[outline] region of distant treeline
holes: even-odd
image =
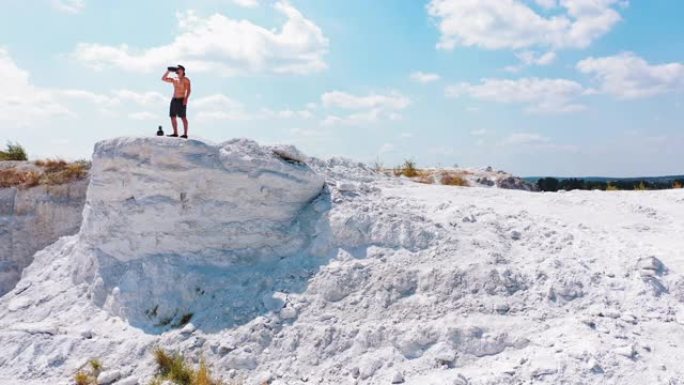
[[[661,181],[632,179],[604,181],[588,180],[576,178],[560,179],[549,177],[537,179],[536,186],[541,191],[548,191],[553,192],[561,190],[602,190],[606,191],[617,190],[660,190],[684,187],[684,179],[666,180]]]

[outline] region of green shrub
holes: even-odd
[[[8,142],[5,151],[0,151],[0,160],[19,161],[27,161],[28,157],[24,148],[20,144]]]

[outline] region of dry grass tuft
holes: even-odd
[[[79,370],[74,376],[74,380],[76,385],[90,385],[94,382],[89,374],[83,371]]]
[[[194,371],[181,354],[176,353],[172,355],[160,348],[156,348],[153,353],[157,364],[157,375],[151,384],[157,384],[161,383],[166,379],[178,385],[222,385],[221,381],[212,378],[209,370],[203,358],[197,371]]]
[[[33,171],[26,171],[18,170],[11,168],[10,169],[0,170],[0,188],[12,187],[16,187],[25,188],[32,187],[40,184],[41,175],[37,172]]]
[[[25,188],[33,187],[39,185],[61,185],[85,178],[88,174],[90,167],[90,163],[86,161],[67,162],[63,160],[41,160],[33,163],[40,169],[36,170],[23,170],[15,168],[9,168],[4,170],[0,170],[0,188],[12,187]]]
[[[203,358],[200,363],[200,366],[196,374],[195,378],[194,385],[214,385],[211,378],[210,377],[209,371]]]
[[[64,160],[60,159],[45,159],[47,160],[33,162],[36,165],[40,165],[47,172],[56,172],[61,171],[65,169],[68,163]]]
[[[418,170],[417,170],[415,161],[411,160],[405,160],[403,164],[400,169],[401,173],[399,174],[408,177],[415,177],[419,175]]]
[[[98,359],[92,359],[88,362],[95,377],[99,375],[102,370],[103,367],[101,361]]]
[[[90,165],[88,162],[80,161],[69,163],[59,160],[61,161],[47,161],[46,166],[44,168],[45,172],[41,180],[41,184],[52,185],[59,185],[68,183],[72,181],[83,179],[87,175]]]
[[[76,385],[97,385],[97,378],[103,369],[103,365],[99,359],[90,359],[88,363],[82,366],[74,375],[74,381]],[[85,370],[84,367],[89,367],[89,371]]]
[[[441,176],[440,182],[442,185],[457,186],[467,187],[469,185],[466,179],[458,175],[449,174],[445,174]]]

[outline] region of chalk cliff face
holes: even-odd
[[[60,236],[74,235],[80,228],[88,181],[84,179],[62,185],[50,186],[38,186],[26,189],[20,189],[13,187],[0,189],[0,296],[5,294],[15,286],[21,276],[22,270],[32,262],[34,254],[57,240]]]
[[[303,241],[297,220],[298,213],[322,192],[324,179],[296,159],[285,159],[268,149],[246,140],[237,140],[214,146],[197,141],[178,141],[154,138],[130,138],[102,142],[96,145],[93,157],[92,179],[88,194],[83,226],[80,233],[81,242],[103,254],[125,262],[156,256],[182,255],[185,259],[227,265],[239,258],[277,257],[290,254],[302,247]]]
[[[235,303],[234,297],[253,298],[261,293],[264,282],[286,272],[276,266],[285,257],[305,259],[301,253],[311,242],[312,227],[317,217],[314,201],[324,193],[324,179],[301,161],[302,156],[295,150],[267,148],[247,140],[234,140],[216,146],[193,140],[186,141],[163,138],[122,138],[98,143],[93,154],[91,183],[88,190],[83,223],[79,233],[73,268],[75,281],[88,284],[87,296],[98,306],[138,327],[153,331],[163,330],[194,314],[194,322],[204,322],[207,328],[216,329],[240,322],[262,311],[253,302]]]

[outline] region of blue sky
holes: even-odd
[[[250,137],[264,144],[291,143],[314,157],[342,156],[393,166],[411,157],[421,166],[493,166],[521,175],[599,175],[628,176],[684,173],[684,22],[684,3],[678,0],[428,0],[424,1],[212,0],[145,2],[122,0],[115,3],[87,0],[5,1],[0,19],[0,82],[6,89],[0,97],[0,141],[20,141],[34,157],[88,158],[96,141],[123,135],[153,135],[158,125],[170,126],[167,115],[172,88],[159,80],[167,64],[185,64],[194,87],[189,106],[191,135],[218,142],[235,137]]]

